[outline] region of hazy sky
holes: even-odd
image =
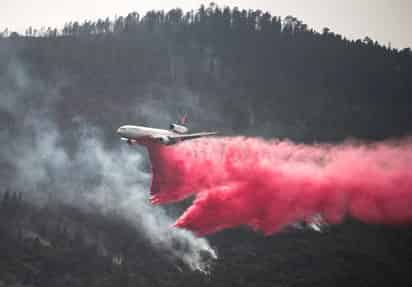
[[[412,18],[412,0],[279,0],[222,0],[213,1],[220,6],[225,5],[248,9],[249,8],[257,8],[269,11],[274,15],[284,17],[288,15],[296,16],[311,27],[320,30],[324,27],[328,27],[333,31],[350,38],[363,38],[367,36],[384,44],[391,42],[392,47],[400,48],[412,47]],[[141,14],[152,9],[168,9],[179,7],[184,10],[197,9],[201,3],[207,4],[212,1],[182,0],[153,0],[149,1],[135,0],[118,0],[112,1],[98,0],[72,0],[68,1],[50,0],[0,0],[0,31],[7,27],[12,31],[24,32],[25,28],[31,25],[37,28],[42,26],[61,27],[66,22],[75,20],[80,21],[87,19],[95,19],[108,17],[112,18],[116,15],[124,15],[135,10]]]

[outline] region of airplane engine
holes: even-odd
[[[177,133],[184,134],[182,133],[186,133],[188,132],[188,128],[182,125],[175,124],[171,124],[170,127],[170,129]]]
[[[161,143],[166,145],[171,144],[172,144],[171,140],[167,137],[161,137],[157,139],[161,142]]]

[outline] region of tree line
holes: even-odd
[[[118,138],[112,133],[120,124],[133,121],[144,123],[145,115],[139,115],[134,109],[149,98],[165,104],[162,113],[175,112],[171,107],[183,105],[190,95],[200,96],[194,105],[211,108],[222,120],[218,129],[230,127],[238,134],[249,134],[306,141],[341,140],[350,137],[377,139],[408,134],[412,128],[409,99],[412,93],[412,57],[410,48],[399,50],[381,44],[369,38],[350,40],[326,28],[316,32],[294,16],[279,17],[263,11],[224,7],[212,4],[187,13],[178,8],[167,11],[150,11],[143,15],[133,13],[113,19],[103,18],[96,21],[69,22],[61,29],[54,28],[36,29],[30,26],[23,35],[5,30],[0,38],[0,87],[9,93],[18,90],[18,85],[5,76],[16,58],[22,63],[32,82],[41,81],[42,85],[32,85],[20,93],[27,93],[23,108],[42,106],[41,97],[50,91],[60,96],[48,110],[64,135],[62,144],[75,145],[79,137],[70,125],[76,125],[75,117],[80,116],[105,131],[118,143]],[[117,286],[121,285],[224,286],[231,284],[242,286],[266,286],[269,282],[283,285],[291,283],[324,285],[336,284],[336,278],[346,278],[340,283],[346,286],[357,282],[367,274],[369,282],[386,280],[392,284],[403,275],[408,280],[411,251],[398,242],[401,237],[408,243],[410,232],[355,224],[338,227],[340,231],[327,236],[310,234],[288,233],[268,238],[241,230],[233,230],[211,236],[212,243],[218,246],[220,259],[211,279],[189,272],[182,272],[150,246],[139,233],[120,218],[95,214],[88,214],[54,203],[38,208],[28,204],[17,190],[4,192],[0,200],[0,280],[10,285],[17,282],[45,286]],[[29,137],[21,119],[1,113],[3,128],[11,132],[22,131]],[[201,116],[189,111],[194,123],[209,124]],[[376,277],[376,266],[384,269],[385,278]],[[395,274],[391,272],[391,262],[398,262]],[[369,249],[371,242],[376,243],[376,248]],[[91,245],[87,243],[91,237],[94,241]],[[6,178],[2,185],[9,186]],[[330,277],[320,278],[319,273]]]
[[[224,7],[223,8],[212,3],[207,7],[203,5],[195,11],[184,12],[179,8],[168,11],[149,11],[143,16],[135,12],[123,17],[100,19],[96,21],[68,22],[60,31],[51,27],[41,34],[29,27],[25,37],[13,36],[16,41],[26,41],[25,55],[29,62],[35,62],[44,75],[59,66],[67,73],[76,73],[88,81],[81,89],[94,90],[93,83],[112,82],[121,81],[123,90],[133,83],[142,86],[150,82],[173,83],[177,81],[193,90],[210,92],[216,96],[240,130],[251,129],[254,123],[260,126],[276,121],[299,128],[310,139],[341,139],[348,136],[374,138],[402,135],[406,131],[410,131],[411,125],[406,119],[409,112],[408,102],[412,87],[409,80],[412,73],[412,54],[409,48],[398,50],[378,43],[369,38],[350,40],[325,28],[318,33],[292,15],[282,18],[263,11]],[[112,89],[118,91],[119,85]]]

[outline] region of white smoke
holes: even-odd
[[[153,206],[149,203],[150,173],[144,171],[147,164],[143,149],[119,144],[110,148],[105,146],[99,129],[90,126],[84,121],[76,119],[79,129],[71,133],[77,138],[75,151],[69,151],[63,142],[63,131],[54,123],[51,111],[55,108],[56,90],[50,92],[43,84],[31,79],[20,64],[13,62],[7,72],[6,77],[0,80],[12,82],[11,88],[0,88],[0,109],[10,114],[18,124],[20,131],[11,131],[7,129],[0,134],[0,143],[5,145],[0,154],[1,158],[15,169],[15,179],[10,183],[15,189],[32,195],[44,193],[53,194],[53,198],[75,207],[89,211],[94,210],[105,213],[115,212],[124,218],[157,248],[163,251],[169,256],[177,257],[193,270],[207,271],[210,259],[218,258],[206,239],[194,237],[190,232],[173,228],[173,221],[162,208]],[[37,102],[32,99],[33,90],[44,94]],[[28,102],[33,104],[28,106]]]

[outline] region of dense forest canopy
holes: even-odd
[[[103,213],[106,205],[86,211],[76,206],[56,201],[53,197],[79,191],[98,190],[103,186],[115,200],[133,203],[129,186],[117,190],[122,173],[134,178],[133,169],[126,165],[132,154],[137,157],[144,153],[118,150],[120,144],[114,131],[123,123],[136,123],[165,128],[181,111],[188,111],[190,128],[217,129],[225,134],[261,136],[267,138],[286,138],[301,142],[340,141],[350,138],[372,140],[409,135],[412,129],[409,99],[412,94],[412,51],[408,48],[400,50],[382,45],[369,38],[350,40],[327,29],[317,32],[293,16],[279,17],[263,11],[218,6],[213,3],[188,13],[178,8],[167,11],[149,11],[144,16],[135,12],[114,19],[104,18],[95,21],[69,22],[62,28],[36,29],[30,26],[23,35],[5,30],[0,37],[0,178],[3,185],[0,206],[0,286],[152,286],[209,286],[338,285],[345,286],[384,283],[410,286],[411,230],[348,222],[323,234],[295,230],[267,238],[241,229],[226,231],[210,237],[211,244],[217,247],[219,258],[210,277],[191,271],[179,260],[165,256],[148,241],[146,233],[132,226],[114,207]],[[45,179],[33,185],[29,179],[17,183],[19,169],[27,168],[40,173]],[[28,190],[47,194],[47,199],[41,207],[31,205]],[[96,136],[94,132],[84,133],[84,126],[96,127],[100,133]],[[136,210],[142,222],[146,211]],[[120,172],[109,179],[113,169]],[[113,185],[114,193],[107,186]]]
[[[81,92],[87,90],[90,98],[98,97],[103,98],[113,88],[119,98],[131,98],[130,90],[152,83],[180,85],[195,91],[206,92],[224,107],[222,111],[226,116],[230,114],[231,125],[237,131],[253,130],[253,125],[268,126],[279,123],[299,132],[271,131],[270,136],[289,137],[299,140],[339,140],[349,137],[356,137],[373,139],[404,135],[411,127],[408,120],[409,110],[409,96],[411,92],[412,54],[409,48],[401,50],[386,47],[367,37],[362,40],[348,40],[326,28],[320,33],[313,30],[293,16],[281,18],[259,10],[247,10],[236,8],[220,7],[212,3],[207,7],[202,5],[198,10],[185,12],[178,8],[167,11],[148,11],[144,17],[135,12],[112,20],[108,18],[95,21],[68,22],[61,31],[51,28],[41,31],[29,27],[23,37],[13,33],[6,39],[23,48],[17,53],[45,78],[57,73],[70,75],[79,81],[73,88],[80,85]],[[122,84],[123,92],[119,94],[117,86]]]

